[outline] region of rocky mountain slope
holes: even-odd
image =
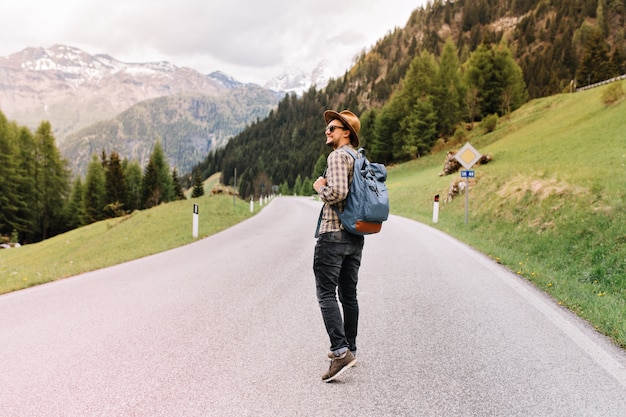
[[[7,57],[0,57],[0,108],[8,118],[30,127],[34,128],[43,120],[51,120],[56,138],[60,143],[69,134],[93,123],[113,117],[141,101],[167,95],[189,92],[194,92],[216,97],[233,87],[224,83],[224,78],[221,74],[217,76],[205,75],[188,68],[180,68],[166,62],[135,64],[124,63],[106,55],[90,55],[79,49],[68,46],[56,45],[50,48],[28,48]]]
[[[147,164],[155,142],[159,140],[171,166],[176,167],[180,174],[189,173],[197,162],[205,158],[210,150],[221,146],[255,120],[263,119],[277,104],[279,97],[275,92],[254,85],[247,85],[230,90],[218,97],[189,93],[170,95],[140,102],[121,113],[114,118],[96,123],[67,136],[60,146],[61,152],[68,160],[73,173],[84,175],[88,164],[94,154],[100,155],[104,149],[109,155],[111,151],[116,151],[121,157],[138,161],[143,167]]]

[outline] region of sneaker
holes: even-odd
[[[347,351],[339,357],[334,357],[331,361],[331,363],[328,371],[322,377],[323,382],[330,382],[334,380],[342,374],[356,363],[356,359],[351,351]]]

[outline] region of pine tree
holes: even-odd
[[[376,110],[369,110],[364,112],[360,115],[361,127],[359,134],[360,142],[360,146],[368,150],[370,145],[371,138],[373,137],[375,126],[377,114],[378,114]],[[325,168],[325,158],[323,161]],[[368,154],[368,157],[372,156]],[[313,178],[317,178],[315,175]]]
[[[584,47],[584,55],[576,75],[577,79],[581,85],[589,85],[611,78],[612,74],[610,60],[608,56],[608,46],[599,29],[592,28]]]
[[[104,210],[106,203],[106,182],[104,170],[101,163],[96,155],[93,155],[92,159],[87,168],[87,173],[85,182],[83,200],[84,198],[85,220],[85,224],[96,222],[105,218]]]
[[[20,182],[18,168],[17,128],[14,124],[10,124],[4,115],[0,111],[0,209],[0,234],[8,236],[15,230],[20,230],[22,225],[19,217],[19,213],[24,203],[19,187]]]
[[[609,36],[609,28],[606,19],[605,8],[606,10],[606,0],[598,0],[596,14],[598,27],[601,32],[603,37],[606,38]]]
[[[148,208],[153,207],[162,203],[171,201],[173,194],[173,186],[169,170],[169,166],[165,158],[163,150],[158,140],[154,148],[144,174],[142,195],[144,207]]]
[[[192,198],[197,198],[204,195],[204,185],[202,181],[202,179],[199,172],[195,170],[193,177],[193,183]]]
[[[393,136],[396,129],[396,124],[400,124],[400,114],[395,112],[393,108],[393,103],[390,103],[382,108],[376,120],[371,140],[369,142],[369,156],[373,160],[375,160],[385,164],[393,160]]]
[[[286,180],[280,185],[279,189],[279,193],[282,195],[287,195],[291,194],[287,181]]]
[[[65,214],[66,228],[69,230],[75,229],[84,225],[85,225],[86,215],[84,203],[84,189],[81,178],[78,177],[73,184],[70,196],[65,208]]]
[[[294,194],[297,195],[302,195],[302,184],[303,184],[302,180],[301,175],[298,175],[295,181],[294,186]]]
[[[501,115],[510,113],[520,107],[527,99],[526,87],[521,69],[514,59],[510,50],[506,44],[502,41],[494,50],[494,66],[497,79],[501,86],[499,90],[500,99],[499,114]]]
[[[137,161],[134,161],[127,163],[124,169],[125,186],[126,192],[126,199],[124,203],[125,209],[129,212],[140,209],[142,206],[142,171],[141,167]]]
[[[471,120],[475,116],[483,117],[489,114],[495,114],[502,115],[519,107],[526,100],[526,91],[521,70],[514,60],[510,51],[506,44],[502,43],[495,47],[482,43],[477,50],[472,53],[465,65],[465,78],[468,90],[468,106]]]
[[[65,201],[68,196],[69,186],[69,170],[67,166],[67,161],[61,158],[60,152],[56,146],[50,123],[44,120],[40,125],[35,134],[35,142],[38,149],[37,192],[39,199],[39,209],[38,226],[41,234],[41,238],[45,239],[52,235],[64,230],[63,211]]]
[[[19,233],[21,242],[30,242],[36,240],[35,232],[36,228],[37,208],[36,178],[37,176],[37,153],[35,140],[31,131],[25,127],[21,127],[19,131],[19,136],[18,140],[20,153],[18,158],[19,162],[18,168],[19,172],[19,187],[22,197],[23,203],[18,215],[20,222],[20,228],[17,229]]]
[[[157,169],[151,158],[144,171],[142,182],[142,208],[150,208],[159,204],[164,201],[163,198],[163,191],[160,184]]]
[[[313,188],[313,182],[315,182],[308,177],[307,177],[302,181],[302,185],[301,190],[299,194],[305,196],[309,196],[315,193],[314,189]]]
[[[488,90],[494,77],[494,70],[490,52],[486,44],[482,43],[471,55],[465,65],[465,78],[470,94],[475,93],[475,103],[468,103],[468,107],[473,109],[474,113],[473,116],[477,116],[481,117],[484,114],[489,114],[491,98],[490,100],[491,91]]]
[[[106,207],[108,207],[108,215],[114,217],[121,215],[124,211],[124,204],[127,199],[126,194],[126,182],[124,177],[124,173],[118,153],[114,151],[112,151],[109,158],[106,161],[105,178],[106,200]]]
[[[325,155],[320,155],[315,165],[313,170],[312,177],[317,179],[318,177],[322,176],[326,168],[327,163]]]
[[[443,135],[450,135],[455,131],[456,127],[461,121],[464,114],[464,100],[465,94],[461,77],[461,67],[458,58],[456,49],[451,39],[448,39],[445,44],[440,59],[440,63],[434,87],[433,104],[437,114],[438,131]]]
[[[411,157],[415,156],[419,157],[428,153],[437,139],[437,114],[430,96],[426,96],[417,100],[414,106],[411,116],[408,120],[408,138],[406,147]]]
[[[438,70],[438,66],[433,55],[424,51],[412,61],[409,71],[403,82],[403,89],[391,100],[397,102],[397,111],[400,115],[400,122],[396,125],[396,130],[393,134],[393,153],[394,159],[407,159],[415,157],[418,153],[416,143],[421,140],[430,140],[413,136],[417,130],[413,128],[416,124],[415,118],[420,116],[415,114],[416,110],[422,111],[421,107],[423,103],[432,106],[431,101],[435,90],[434,84]]]
[[[176,200],[182,200],[186,199],[179,178],[178,173],[176,168],[173,168],[172,173],[172,180],[174,192],[174,196],[173,199]]]

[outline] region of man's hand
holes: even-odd
[[[319,193],[320,188],[321,188],[327,185],[327,182],[325,178],[320,176],[314,183],[313,186],[314,190]]]

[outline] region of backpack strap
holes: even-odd
[[[363,148],[358,149],[356,155],[353,150],[354,149],[347,147],[343,147],[345,148],[340,149],[348,153],[353,158],[355,162],[360,157],[358,156],[364,157],[365,152]],[[340,216],[340,212],[338,208],[336,206],[332,206],[333,209],[338,216]],[[353,163],[352,171],[354,176],[355,165]],[[351,185],[351,181],[350,180],[349,186]],[[354,180],[352,177],[352,181]],[[321,222],[321,218],[320,216],[320,220]]]
[[[346,152],[352,156],[355,160],[359,158],[359,154],[364,156],[364,152],[365,152],[363,148],[359,148],[359,150],[357,150],[357,154],[355,154],[351,148],[347,147],[341,149]]]
[[[314,237],[317,238],[319,237],[319,230],[321,225],[323,210],[323,205],[322,208],[320,211],[319,217],[317,223],[316,229]]]

